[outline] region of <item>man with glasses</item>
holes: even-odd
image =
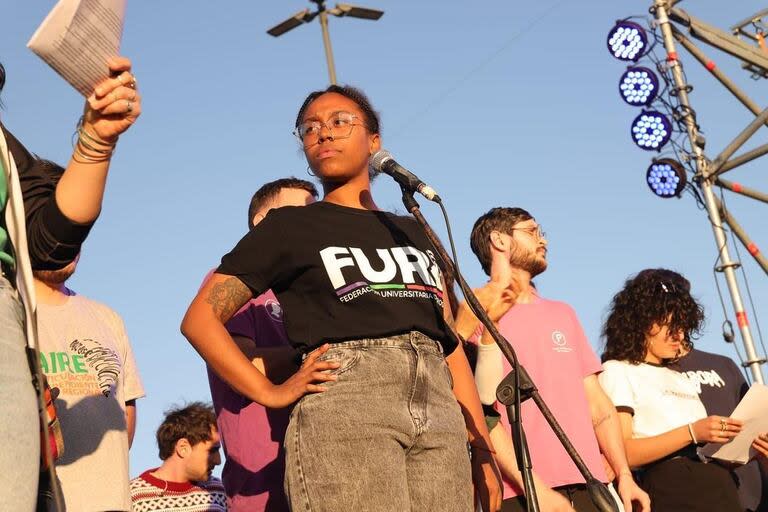
[[[494,208],[476,220],[471,236],[471,245],[490,281],[476,292],[488,314],[515,349],[519,359],[537,386],[540,394],[595,477],[604,482],[608,482],[601,452],[617,480],[617,489],[626,510],[632,511],[632,501],[637,501],[643,511],[650,511],[649,498],[634,482],[626,460],[617,411],[598,383],[597,375],[602,366],[589,344],[573,309],[568,304],[541,298],[531,280],[547,269],[547,241],[541,227],[528,212],[520,208]],[[586,490],[583,478],[535,405],[530,401],[523,403],[522,416],[535,474],[535,484],[542,511],[597,511]],[[461,336],[479,344],[476,375],[481,401],[488,406],[495,404],[495,392],[500,380],[512,370],[493,340],[463,304],[457,317],[456,328]],[[508,419],[503,406],[496,405],[500,419],[491,432],[496,458],[504,477],[504,498],[502,512],[526,510],[521,477],[515,462]]]

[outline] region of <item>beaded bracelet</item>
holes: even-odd
[[[687,425],[690,436],[693,443],[694,444],[698,444],[698,442],[695,435],[693,430],[692,423],[690,423]]]
[[[116,146],[116,141],[111,143],[100,139],[95,135],[88,132],[82,124],[78,128],[79,139],[84,139],[95,145],[102,146],[112,149]]]
[[[111,143],[101,140],[95,135],[88,132],[83,125],[83,117],[81,117],[76,131],[77,135],[77,140],[74,145],[73,150],[73,160],[79,163],[83,163],[87,164],[104,162],[110,160],[114,151],[116,146],[116,142]]]
[[[496,454],[495,450],[491,449],[486,446],[482,446],[470,443],[469,444],[469,445],[472,449],[481,450],[495,455]]]

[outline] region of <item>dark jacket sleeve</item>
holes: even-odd
[[[76,257],[93,224],[79,224],[70,220],[61,212],[55,199],[55,188],[64,171],[62,167],[34,156],[1,124],[0,125],[17,167],[25,210],[28,248],[33,270],[54,270],[64,267]]]

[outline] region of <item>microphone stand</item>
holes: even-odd
[[[499,332],[458,270],[440,241],[424,217],[411,191],[401,185],[403,205],[416,219],[437,252],[447,273],[454,276],[460,287],[470,308],[489,332],[512,367],[513,371],[503,379],[497,389],[497,399],[506,406],[512,430],[512,437],[517,463],[523,478],[527,512],[538,512],[540,509],[533,480],[532,466],[520,411],[522,401],[531,398],[584,478],[591,499],[597,508],[603,512],[619,512],[619,508],[605,485],[595,478],[576,450],[544,401],[524,367],[520,365],[514,350],[511,345]]]

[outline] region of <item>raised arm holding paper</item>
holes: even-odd
[[[40,438],[37,409],[32,375],[40,376],[35,329],[35,301],[32,284],[31,262],[39,269],[58,270],[74,259],[101,209],[108,168],[119,136],[133,124],[141,113],[141,101],[129,60],[116,55],[123,23],[121,17],[113,53],[98,53],[108,46],[91,32],[81,39],[77,51],[81,55],[99,56],[91,65],[97,72],[88,84],[85,109],[77,129],[77,139],[72,156],[65,169],[35,157],[0,122],[0,429],[6,442],[4,449],[0,451],[0,510],[29,511],[35,508],[38,478],[40,474]],[[74,6],[73,13],[85,5],[81,18],[90,12],[105,16],[104,5],[114,4],[114,0],[62,0],[55,10]],[[46,35],[53,41],[64,40],[77,25],[74,21],[57,26],[49,26]],[[5,73],[0,65],[0,90],[5,82]],[[99,27],[98,18],[87,17],[93,27]],[[58,63],[72,64],[76,59],[65,58]],[[47,61],[63,76],[62,69]],[[112,25],[106,32],[116,33]],[[41,418],[45,426],[48,418]]]

